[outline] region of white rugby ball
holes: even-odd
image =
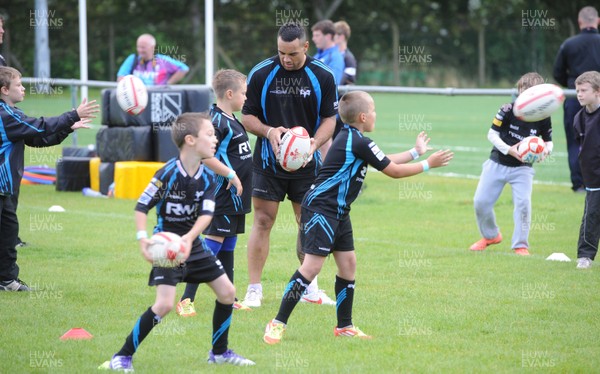
[[[530,163],[541,161],[544,151],[546,147],[545,143],[541,137],[535,136],[530,136],[523,139],[517,148],[517,151],[523,162]]]
[[[297,126],[290,129],[282,137],[279,147],[279,154],[276,156],[281,167],[285,170],[291,172],[298,170],[305,162],[308,159],[310,150],[310,136],[306,129],[300,126]]]
[[[153,235],[150,239],[151,243],[148,249],[153,258],[153,266],[158,267],[177,267],[185,260],[184,255],[185,248],[182,242],[182,238],[177,234],[169,232],[160,232]]]
[[[117,85],[116,94],[117,101],[122,110],[132,115],[136,115],[142,112],[146,108],[148,100],[148,93],[146,87],[141,79],[133,75],[127,75],[120,80]]]
[[[540,84],[531,87],[521,93],[517,98],[513,107],[513,114],[519,119],[528,122],[535,122],[550,117],[553,112],[561,106],[565,99],[564,91],[556,85],[552,84]]]

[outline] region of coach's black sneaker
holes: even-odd
[[[15,280],[0,281],[0,291],[29,291],[31,290],[29,286],[21,280],[17,279]]]

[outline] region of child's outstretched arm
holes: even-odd
[[[438,150],[432,154],[425,160],[420,162],[405,164],[392,162],[386,167],[382,171],[384,174],[393,178],[400,178],[412,176],[428,170],[432,168],[447,166],[453,157],[453,153],[449,150]]]
[[[428,145],[430,140],[430,139],[424,130],[418,134],[416,140],[415,147],[407,151],[399,153],[388,155],[387,156],[393,163],[400,164],[404,164],[416,159],[427,152],[433,149]]]
[[[95,114],[99,112],[99,106],[100,105],[96,104],[96,100],[94,100],[90,102],[87,101],[87,98],[84,98],[81,103],[76,110],[78,115],[81,120],[95,118]]]

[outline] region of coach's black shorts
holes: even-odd
[[[352,226],[349,215],[341,220],[334,219],[312,211],[302,208],[301,213],[301,228],[300,235],[302,251],[306,254],[311,254],[321,256],[327,256],[333,251],[354,251]]]
[[[225,273],[222,264],[213,254],[208,257],[185,263],[178,267],[172,268],[153,267],[151,271],[148,284],[149,286],[166,285],[176,286],[180,282],[193,283],[208,283],[213,281]]]
[[[283,201],[287,193],[287,195],[289,200],[296,203],[301,203],[304,196],[314,181],[314,177],[295,179],[279,178],[272,175],[267,175],[255,172],[253,175],[253,185],[252,196],[265,200],[272,201]]]
[[[245,232],[245,214],[241,214],[237,215],[214,215],[209,226],[206,230],[202,231],[204,235],[210,235],[222,237],[232,237]]]

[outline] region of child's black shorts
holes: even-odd
[[[213,281],[225,273],[222,264],[213,254],[208,257],[190,262],[187,262],[178,267],[172,268],[153,267],[151,271],[148,284],[149,286],[166,285],[176,286],[180,282],[195,283],[208,283]]]
[[[302,208],[301,213],[301,227],[300,234],[302,251],[306,254],[311,254],[325,257],[333,251],[354,251],[353,236],[353,230],[349,215],[340,220],[334,219],[318,213]]]
[[[222,237],[231,237],[245,232],[245,214],[241,214],[237,215],[216,215],[212,217],[211,223],[207,229],[202,233],[205,235],[212,235]]]

